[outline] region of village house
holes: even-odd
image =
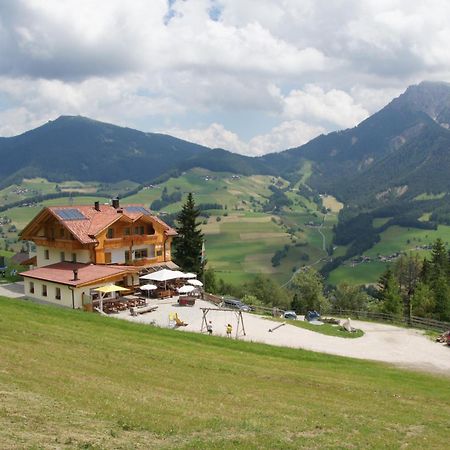
[[[90,206],[65,206],[45,207],[24,229],[20,235],[22,240],[32,241],[36,246],[36,254],[29,262],[34,268],[20,274],[24,277],[25,294],[33,298],[74,308],[80,308],[92,302],[98,294],[97,288],[113,283],[125,292],[132,293],[139,285],[139,275],[163,268],[178,268],[171,260],[171,244],[176,231],[154,215],[142,205],[120,205],[118,199],[114,199],[111,204],[104,205],[97,202]]]

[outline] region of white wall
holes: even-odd
[[[26,296],[53,304],[55,304],[71,308],[79,309],[83,309],[83,293],[89,296],[91,289],[103,286],[108,283],[102,282],[95,283],[91,285],[72,289],[69,286],[46,281],[33,279],[28,277],[24,277],[24,291]],[[58,286],[61,290],[61,299],[59,300],[55,298],[56,288]],[[42,286],[47,285],[47,296],[42,296]],[[34,283],[34,293],[30,293],[30,282]]]
[[[111,253],[111,263],[120,264],[124,264],[125,262],[125,251],[122,247],[122,249],[111,249],[107,251]]]
[[[72,308],[72,292],[68,286],[54,283],[46,281],[33,279],[32,278],[24,277],[24,290],[26,296],[44,301],[51,303],[60,305]],[[61,299],[59,300],[55,298],[56,288],[58,286],[61,290]],[[47,286],[47,296],[42,296],[42,288],[43,284]],[[30,283],[34,283],[34,294],[30,290]],[[74,297],[75,303],[75,308],[80,307],[82,305],[77,305],[75,295]]]
[[[37,263],[37,267],[40,267],[61,262],[61,255],[62,249],[46,247],[44,246],[37,246],[36,249]],[[65,257],[65,261],[72,261],[72,253],[76,253],[77,258],[77,262],[84,263],[91,263],[89,250],[80,250],[68,251],[64,251]],[[49,259],[45,259],[45,250],[49,250]]]

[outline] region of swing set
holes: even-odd
[[[236,338],[238,338],[240,334],[246,336],[242,312],[241,310],[232,309],[216,308],[200,308],[203,313],[201,329],[200,331],[202,332],[207,329],[208,319],[207,321],[207,316],[210,311],[231,312],[235,314],[237,322],[236,327]]]

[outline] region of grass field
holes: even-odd
[[[407,228],[396,226],[390,227],[380,235],[381,239],[382,240],[369,250],[365,252],[366,255],[371,256],[375,256],[379,254],[385,255],[389,255],[395,252],[404,251],[412,251],[417,246],[432,244],[437,238],[441,238],[447,246],[450,242],[450,226],[439,225],[437,230],[426,230],[411,228]]]
[[[267,176],[248,176],[234,177],[228,173],[211,172],[205,169],[193,169],[176,178],[172,178],[159,185],[149,189],[143,189],[136,194],[126,198],[126,202],[133,203],[143,203],[149,205],[155,200],[160,198],[163,188],[166,187],[169,194],[177,191],[182,193],[183,197],[182,201],[170,204],[163,210],[170,213],[179,211],[185,200],[186,195],[190,192],[193,192],[196,204],[209,203],[218,203],[231,210],[239,209],[248,210],[253,209],[249,203],[252,198],[259,202],[264,202],[269,197],[271,192],[268,188],[273,177]]]
[[[280,271],[279,268],[272,268],[271,259],[275,252],[291,241],[289,235],[277,224],[271,220],[271,216],[261,213],[245,213],[241,212],[224,218],[218,223],[214,217],[209,219],[208,224],[203,227],[206,241],[206,255],[210,266],[216,270],[218,276],[227,281],[236,283],[244,281],[259,273],[285,276],[284,271]]]
[[[450,417],[450,379],[400,370],[379,364],[289,349],[138,325],[85,313],[0,298],[0,397],[0,447],[10,450],[29,448],[105,449],[198,448],[246,449],[277,448],[307,449],[360,448],[447,448]]]
[[[388,263],[376,261],[374,262],[358,264],[354,267],[348,266],[350,265],[341,266],[331,272],[327,278],[327,282],[334,285],[338,284],[344,281],[350,284],[357,285],[371,283],[376,283],[380,276],[386,269],[388,267]]]
[[[316,332],[321,334],[343,338],[348,338],[352,339],[361,337],[365,334],[362,330],[358,330],[355,332],[350,333],[343,330],[338,326],[334,326],[331,324],[325,323],[322,325],[316,325],[312,324],[307,321],[303,320],[295,320],[280,318],[271,318],[270,320],[281,322],[285,322],[291,325],[301,328]]]

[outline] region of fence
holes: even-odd
[[[267,307],[256,305],[249,305],[252,311],[258,313],[262,315],[268,315],[277,317],[283,315],[285,311],[279,308],[273,307]],[[205,292],[203,294],[203,299],[212,303],[218,306],[220,306],[225,299],[221,296],[212,294]]]
[[[450,330],[450,323],[427,318],[418,317],[416,316],[406,317],[398,316],[390,314],[373,312],[338,309],[331,312],[332,315],[343,316],[359,319],[370,319],[380,321],[385,321],[393,323],[399,323],[418,328],[441,331],[445,331]]]

